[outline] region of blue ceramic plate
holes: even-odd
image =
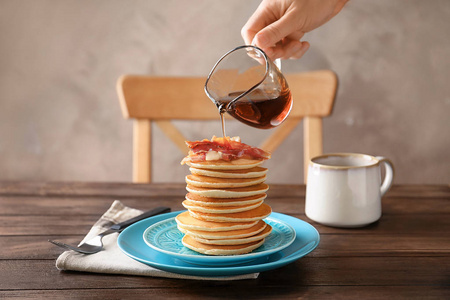
[[[158,251],[188,262],[195,264],[210,266],[217,266],[234,265],[239,264],[253,260],[257,258],[271,254],[281,250],[289,246],[295,240],[295,232],[293,228],[284,222],[271,217],[266,218],[264,221],[272,227],[272,231],[265,239],[264,244],[251,252],[247,254],[224,256],[214,256],[201,254],[183,246],[182,241],[184,234],[178,230],[176,221],[174,217],[153,224],[144,231],[143,238],[147,245]]]
[[[172,218],[182,212],[180,211],[160,215],[149,218],[136,223],[126,228],[118,237],[118,246],[128,256],[138,261],[148,265],[165,271],[187,275],[204,276],[230,276],[261,272],[278,268],[293,262],[309,253],[315,249],[319,243],[320,238],[319,234],[315,228],[306,222],[290,216],[278,213],[272,213],[269,218],[277,219],[288,224],[294,229],[296,236],[291,245],[278,252],[238,265],[230,266],[201,266],[189,263],[164,253],[154,250],[145,243],[142,237],[145,230],[150,226],[165,219]]]

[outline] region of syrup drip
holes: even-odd
[[[225,121],[225,117],[224,115],[226,111],[226,105],[222,104],[221,106],[220,104],[219,111],[222,127],[222,132],[224,139],[226,136]]]

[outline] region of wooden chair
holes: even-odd
[[[178,147],[183,153],[187,153],[184,136],[169,120],[219,120],[218,111],[204,92],[205,77],[163,77],[124,75],[119,78],[117,84],[117,90],[123,115],[127,119],[134,118],[133,141],[133,182],[140,183],[146,183],[151,182],[151,122],[155,122],[161,129]],[[288,118],[259,146],[266,151],[273,152],[299,123],[303,118],[304,124],[304,166],[305,182],[309,159],[322,153],[323,149],[322,118],[331,114],[337,89],[337,75],[330,70],[299,73],[285,74],[288,83],[293,97],[294,105]]]

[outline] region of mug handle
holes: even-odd
[[[380,163],[384,163],[385,169],[385,177],[382,184],[380,189],[381,193],[381,198],[388,191],[392,184],[394,175],[394,168],[393,163],[387,158],[380,156],[375,157],[378,159]]]

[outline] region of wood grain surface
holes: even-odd
[[[59,239],[75,245],[84,236],[92,225],[109,207],[115,199],[121,200],[125,205],[144,210],[163,205],[170,206],[173,211],[184,209],[181,204],[186,192],[183,184],[80,183],[0,182],[0,298],[104,299],[145,298],[165,299],[261,298],[286,299],[296,298],[339,299],[450,299],[450,187],[445,185],[395,185],[383,199],[383,217],[377,222],[361,229],[342,229],[323,226],[308,219],[304,214],[305,185],[272,185],[266,201],[275,211],[288,214],[311,223],[321,233],[321,242],[317,249],[308,255],[282,268],[261,273],[258,279],[235,281],[201,281],[57,271],[55,261],[62,250],[48,243],[47,239]]]

